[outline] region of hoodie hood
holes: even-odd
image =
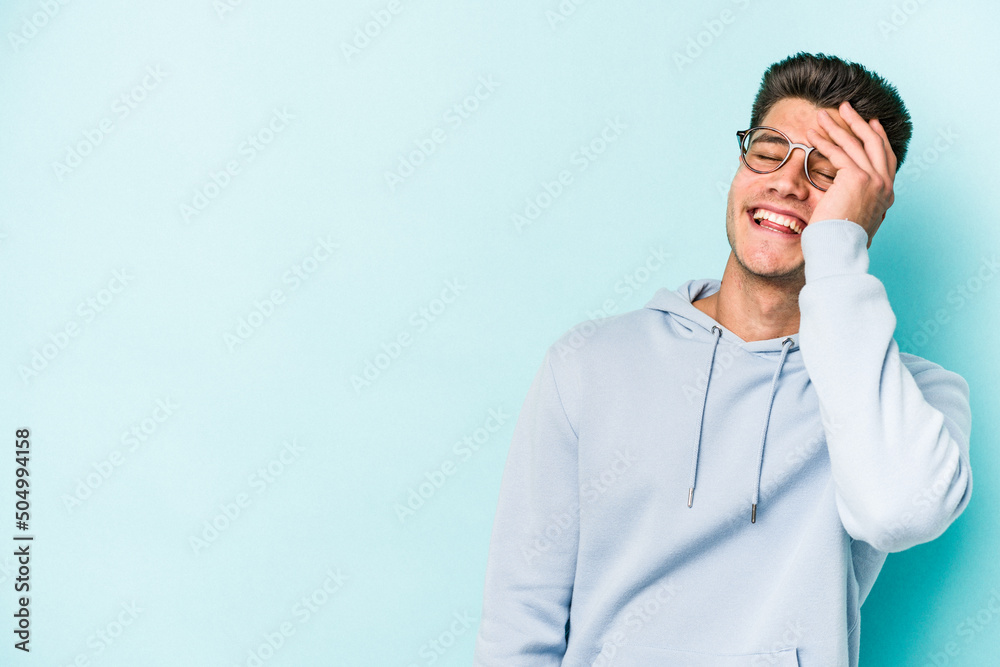
[[[717,327],[722,330],[721,339],[738,346],[747,352],[781,352],[787,338],[792,340],[789,351],[798,351],[799,333],[779,338],[758,341],[746,342],[728,330],[723,328],[712,318],[694,306],[693,302],[709,296],[719,291],[722,282],[717,279],[706,278],[687,281],[675,290],[660,288],[643,307],[671,314],[676,324],[690,332],[692,337],[704,336],[705,340],[710,340],[713,335],[712,328]]]
[[[723,340],[739,347],[744,351],[766,357],[773,353],[778,353],[769,393],[763,414],[756,469],[752,479],[754,489],[750,512],[750,523],[755,523],[759,497],[762,466],[768,427],[775,394],[782,368],[789,353],[798,351],[798,334],[767,340],[747,342],[722,327],[712,318],[694,306],[693,302],[714,294],[722,287],[719,279],[696,279],[685,282],[675,291],[660,288],[644,308],[662,311],[672,318],[672,324],[681,330],[683,336],[706,341],[706,381],[699,405],[698,432],[692,446],[692,460],[687,502],[689,508],[693,506],[704,421],[704,414],[719,342]]]

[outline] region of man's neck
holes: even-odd
[[[804,284],[804,278],[785,281],[765,281],[745,272],[731,254],[721,281],[721,287],[716,293],[693,302],[694,306],[746,342],[772,339],[795,334],[799,329],[798,294]]]

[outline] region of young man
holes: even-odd
[[[868,272],[870,243],[893,200],[893,179],[912,131],[909,116],[893,86],[861,66],[824,55],[798,54],[768,68],[754,103],[749,131],[739,133],[741,165],[729,189],[726,228],[732,250],[721,280],[701,279],[656,292],[645,308],[573,327],[548,349],[519,415],[505,468],[491,541],[475,664],[481,666],[595,665],[725,667],[858,665],[861,608],[887,555],[937,538],[969,503],[972,485],[968,451],[971,422],[968,385],[961,376],[900,350],[893,338],[896,321],[882,283]]]

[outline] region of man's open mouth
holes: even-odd
[[[762,208],[750,209],[751,217],[755,223],[764,228],[779,233],[791,235],[801,234],[805,227],[805,225],[797,219],[793,218]]]

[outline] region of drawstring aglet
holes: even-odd
[[[690,487],[689,490],[687,506],[690,508],[692,507],[693,499],[694,487]]]
[[[753,505],[752,503],[751,523],[755,523],[757,505],[755,502]]]

